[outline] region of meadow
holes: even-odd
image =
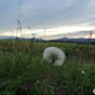
[[[68,43],[56,42],[34,42],[30,40],[28,41],[29,40],[22,41],[24,40],[1,40],[0,43],[0,95],[94,95],[93,90],[95,87],[95,45],[87,44]],[[43,59],[43,52],[46,47],[50,47],[48,46],[56,46],[60,48],[64,51],[66,55],[66,59],[63,65],[59,66],[52,66],[51,69],[51,76],[49,82],[48,80],[48,84],[46,83],[48,71],[48,66],[49,64],[45,61]]]

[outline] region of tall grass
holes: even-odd
[[[65,51],[66,55],[66,59],[65,63],[61,66],[52,66],[51,69],[51,75],[52,79],[48,84],[47,92],[48,90],[48,95],[93,95],[93,90],[95,87],[95,46],[93,45],[89,45],[87,48],[87,45],[83,45],[67,43],[62,43],[44,42],[46,43],[41,42],[23,41],[19,41],[19,40],[14,42],[10,41],[0,41],[0,95],[44,95],[46,79],[47,78],[48,64],[43,60],[42,55],[43,52],[46,47],[51,46],[56,46],[60,48]]]

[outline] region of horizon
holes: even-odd
[[[12,32],[7,32],[0,34],[0,36],[3,40],[3,37],[13,37],[24,38],[28,39],[26,38],[35,38],[39,39],[50,40],[64,38],[79,38],[77,39],[82,38],[87,38],[85,39],[89,38],[90,34],[91,33],[92,33],[91,36],[92,34],[91,38],[95,38],[95,30],[91,29],[87,30],[82,30],[72,31],[74,32],[68,31],[67,33],[63,33],[62,29],[63,30],[62,26],[61,28],[55,29],[41,29],[35,30],[31,32],[31,30],[26,29],[19,31],[21,30],[18,31],[16,30]],[[62,30],[60,32],[56,32],[56,30],[59,31],[57,30]],[[52,31],[55,31],[55,33],[50,32]]]

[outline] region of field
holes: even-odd
[[[0,43],[0,95],[94,95],[93,90],[95,87],[95,45],[85,44],[68,43],[52,42],[39,42],[27,41],[15,40],[11,41],[5,40],[1,40]],[[48,67],[50,64],[43,60],[43,52],[46,47],[50,47],[48,46],[56,46],[60,48],[64,51],[66,55],[66,59],[63,65],[61,66],[53,66],[51,67],[50,78],[48,78]],[[47,81],[48,79],[48,83]]]

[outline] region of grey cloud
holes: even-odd
[[[78,36],[80,37],[89,36],[91,31],[87,31],[89,30],[85,31],[78,31],[73,33],[61,34],[51,35],[47,36],[50,37],[52,39],[53,38],[57,38],[70,37],[77,37],[75,36],[79,37]],[[95,34],[95,31],[92,31],[92,35]]]
[[[27,22],[31,21],[30,24],[33,25],[33,23],[35,27],[35,25],[40,26],[41,26],[45,25],[43,26],[47,25],[46,26],[50,25],[51,27],[51,25],[54,26],[52,25],[56,23],[54,22],[55,23],[52,22],[54,18],[54,21],[58,20],[55,18],[61,14],[59,13],[62,13],[65,9],[66,8],[70,7],[75,1],[76,0],[66,0],[65,2],[62,0],[50,0],[44,1],[46,0],[41,0],[41,3],[40,0],[34,0],[36,1],[32,2],[32,4],[28,3],[30,4],[26,4],[25,8],[23,4],[22,9],[23,12],[21,12],[22,14],[22,19],[25,23],[29,23]],[[27,19],[28,17],[28,21]]]
[[[94,25],[95,23],[95,18],[92,18],[92,15],[95,14],[95,0],[22,0],[21,11],[20,18],[19,18],[22,24],[22,27],[26,27],[29,26],[33,28],[42,27],[54,27],[58,26],[69,25],[83,23],[89,23],[89,25]],[[2,6],[0,10],[5,11],[7,12],[3,12],[4,15],[1,15],[0,18],[0,28],[5,29],[15,28],[16,26],[17,15],[18,1],[9,0],[10,2],[8,4],[6,2],[8,1],[3,1],[3,4],[7,4],[4,6],[6,6],[7,11],[3,9]],[[0,0],[0,4],[1,6],[1,1]],[[9,6],[9,9],[7,9],[8,8]]]

